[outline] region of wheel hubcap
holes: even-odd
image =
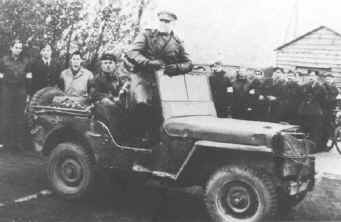
[[[231,216],[235,218],[243,219],[251,217],[256,213],[259,205],[259,201],[258,196],[255,190],[248,184],[241,181],[235,181],[225,184],[222,188],[219,197],[221,197],[217,200],[218,208],[223,216],[229,217]]]
[[[243,187],[233,187],[228,191],[226,199],[227,198],[226,202],[228,206],[229,207],[234,211],[238,213],[242,213],[246,211],[250,206],[250,196],[247,190]]]
[[[61,168],[60,173],[61,178],[66,184],[71,185],[75,185],[81,180],[82,176],[82,170],[81,166],[76,160],[72,159],[66,159],[65,161],[61,163],[60,170]]]

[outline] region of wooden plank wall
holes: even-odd
[[[341,87],[341,37],[335,33],[325,28],[322,28],[299,40],[277,51],[276,60],[277,66],[285,68],[293,69],[297,66],[323,68],[331,68],[331,71],[337,76],[336,80],[339,87]]]

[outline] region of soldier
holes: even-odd
[[[230,79],[226,76],[226,72],[223,70],[221,62],[215,62],[213,65],[213,72],[211,76],[209,78],[212,94],[213,99],[217,113],[218,117],[222,118],[226,118],[228,116],[230,107],[231,105],[231,98],[232,94],[230,93],[232,85]]]
[[[32,63],[30,68],[32,73],[32,81],[30,89],[30,92],[29,92],[31,96],[36,92],[41,89],[48,86],[54,86],[56,85],[59,78],[60,72],[60,66],[52,57],[52,49],[51,45],[47,43],[48,44],[44,44],[41,48],[40,54],[41,56]]]
[[[66,69],[61,73],[59,81],[60,88],[64,90],[67,95],[72,96],[83,97],[87,96],[89,85],[89,81],[90,83],[93,79],[93,74],[88,70],[82,67],[82,64],[83,60],[80,51],[76,51],[71,54],[70,63],[70,68]]]
[[[276,91],[275,86],[276,81],[277,81],[282,78],[281,77],[283,72],[281,68],[275,68],[270,78],[266,78],[263,80],[262,89],[263,94],[265,99],[264,102],[266,105],[266,111],[263,120],[272,122],[276,121],[275,118],[274,112],[277,104],[277,99],[275,91]]]
[[[322,136],[321,130],[323,129],[323,110],[321,104],[321,98],[323,98],[324,91],[324,87],[317,81],[315,73],[311,73],[310,80],[303,85],[303,93],[304,97],[301,103],[298,108],[298,113],[300,117],[301,124],[300,124],[303,128],[309,135],[312,140],[315,144],[316,148],[313,152],[319,151],[323,145]]]
[[[123,85],[123,83],[120,78],[117,72],[117,66],[116,68],[117,58],[112,54],[103,54],[100,59],[100,71],[90,83],[89,90],[89,96],[93,102],[99,101],[106,104],[114,104],[116,99],[119,95],[120,90]]]
[[[249,83],[246,77],[246,74],[244,70],[237,71],[237,73],[236,78],[232,85],[233,87],[233,103],[231,108],[232,116],[233,118],[240,119],[246,119],[247,117],[247,99],[248,93]]]
[[[260,121],[261,121],[265,120],[266,116],[265,117],[266,111],[266,104],[263,89],[263,82],[264,84],[263,76],[258,74],[255,72],[250,75],[249,80],[248,94],[247,98],[248,114],[247,119],[251,120]]]
[[[185,50],[180,39],[176,37],[172,29],[172,27],[177,19],[177,17],[173,12],[163,11],[157,14],[159,25],[156,30],[147,29],[140,34],[136,39],[131,49],[126,56],[126,61],[134,67],[134,72],[131,76],[131,87],[134,106],[132,110],[132,122],[134,122],[135,134],[138,137],[144,137],[153,140],[149,135],[155,135],[154,131],[159,131],[159,127],[161,123],[160,111],[155,108],[156,101],[158,100],[156,96],[157,91],[154,73],[157,70],[164,69],[164,75],[173,76],[186,73],[192,71],[192,63]],[[136,126],[140,126],[139,130]]]
[[[25,118],[24,114],[26,99],[26,77],[29,70],[28,59],[22,56],[23,45],[22,41],[15,39],[10,47],[10,54],[0,59],[0,74],[3,78],[1,88],[1,96],[2,104],[1,102],[2,122],[2,132],[1,134],[5,140],[4,143],[6,147],[11,149],[16,148],[22,151],[24,144],[25,129],[24,131]]]
[[[118,103],[118,99],[120,95],[123,86],[123,82],[120,78],[117,69],[116,65],[117,61],[116,57],[112,54],[103,54],[100,59],[100,71],[95,77],[89,84],[89,96],[91,101],[96,104],[94,110],[95,115],[101,120],[108,125],[112,133],[118,141],[122,139],[123,133],[123,127],[121,126],[123,118],[124,111],[122,106]]]
[[[286,119],[284,120],[292,124],[298,124],[299,122],[299,118],[297,114],[297,109],[301,101],[301,95],[300,86],[299,86],[297,77],[295,73],[291,71],[289,71],[287,75],[287,81],[285,90],[285,94],[287,103],[285,109],[286,109],[284,118]]]
[[[337,100],[338,90],[335,84],[333,75],[331,74],[327,74],[320,78],[321,84],[324,86],[325,90],[325,95],[321,103],[324,115],[323,122],[324,129],[322,130],[323,134],[322,141],[322,146],[321,150],[326,150],[326,145],[328,141],[328,140],[333,134],[333,121],[335,121],[335,110],[337,106]]]

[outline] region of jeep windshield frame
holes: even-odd
[[[161,102],[163,116],[165,120],[176,117],[193,116],[217,116],[213,101],[210,87],[207,75],[201,73],[197,73],[193,72],[187,74],[170,77],[163,74],[162,70],[156,72],[156,78],[158,82],[159,94]]]

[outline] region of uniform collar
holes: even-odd
[[[164,32],[160,32],[158,29],[158,35],[163,36],[173,36],[174,34],[174,32],[172,31],[168,33]]]
[[[73,76],[74,79],[76,79],[80,77],[84,74],[84,68],[83,70],[82,66],[76,74],[73,74],[73,71],[71,67],[70,70],[70,71]]]
[[[51,63],[51,58],[47,59],[47,60],[42,57],[41,58],[42,62],[45,64],[50,65]]]
[[[22,56],[20,54],[18,57],[14,57],[11,53],[8,57],[9,60],[17,62],[17,61],[21,61],[22,60]]]
[[[119,79],[117,75],[116,76],[116,72],[111,73],[109,74],[102,72],[100,72],[100,77],[105,78],[110,80],[114,80],[117,81]]]

